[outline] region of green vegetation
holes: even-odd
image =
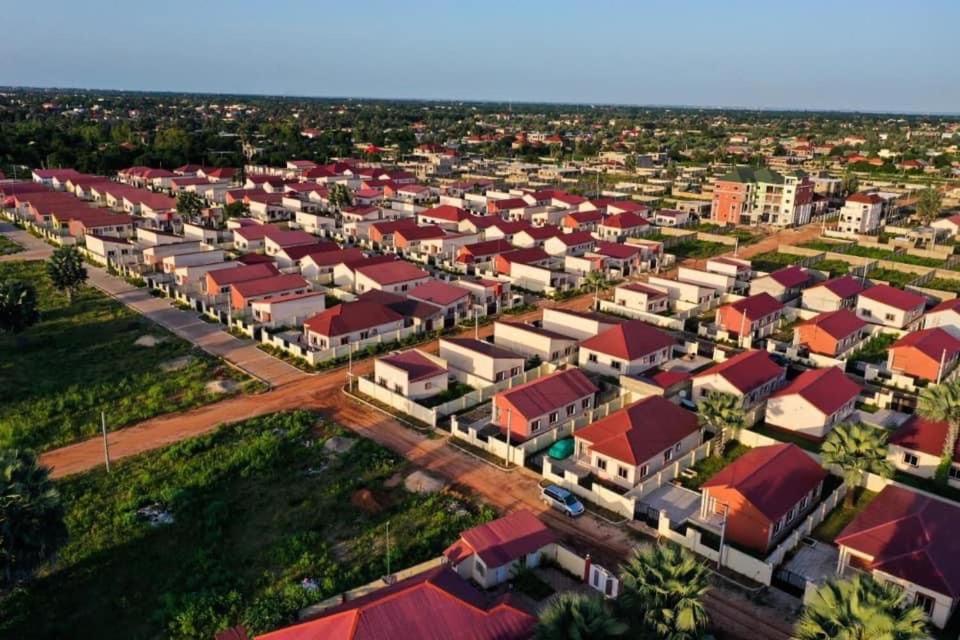
[[[771,272],[781,268],[799,263],[803,257],[801,256],[782,253],[775,251],[771,251],[759,254],[750,259],[751,265],[755,271]]]
[[[816,442],[785,429],[780,429],[763,424],[754,426],[752,430],[759,434],[769,437],[782,442],[792,443],[808,451],[815,452],[819,452],[819,444]]]
[[[627,624],[615,617],[610,607],[599,594],[588,594],[573,592],[564,592],[542,612],[534,636],[535,640],[605,640],[624,637],[630,629]]]
[[[11,255],[23,251],[23,248],[17,243],[4,236],[0,235],[0,256],[5,255]]]
[[[960,436],[960,382],[954,379],[925,389],[920,394],[917,409],[918,414],[931,421],[948,423],[948,430],[944,440],[940,463],[937,468],[935,476],[936,481],[946,487],[949,480],[949,473],[953,463],[957,441]]]
[[[849,243],[837,242],[832,242],[824,240],[812,240],[797,246],[820,251],[842,253],[846,253],[847,248],[854,246]]]
[[[689,259],[705,259],[719,255],[731,251],[733,247],[720,243],[703,241],[699,240],[685,240],[671,246],[664,251],[676,256],[677,261]]]
[[[878,493],[864,490],[855,500],[852,506],[840,504],[813,530],[812,536],[817,539],[831,544],[836,537],[873,499]]]
[[[821,450],[821,462],[825,468],[839,467],[843,481],[847,488],[844,507],[850,509],[856,504],[864,490],[860,483],[865,474],[873,474],[890,478],[893,474],[893,466],[887,459],[887,441],[888,433],[884,430],[860,424],[840,424],[833,428],[822,443]]]
[[[724,235],[738,238],[740,246],[756,243],[763,237],[762,234],[755,234],[743,229],[730,226],[726,226],[709,223],[702,223],[693,227],[696,231],[720,235]]]
[[[884,333],[876,333],[868,340],[848,358],[848,362],[852,363],[858,361],[876,364],[887,361],[887,353],[890,347],[897,339],[896,335]]]
[[[428,408],[437,406],[464,396],[474,390],[474,388],[461,382],[454,382],[449,384],[448,388],[443,392],[431,397],[422,399],[418,403]]]
[[[876,267],[870,269],[867,274],[867,278],[887,282],[892,286],[902,288],[911,283],[920,276],[916,274],[890,269]]]
[[[0,280],[15,279],[35,284],[41,315],[40,321],[17,336],[0,336],[0,447],[27,447],[41,450],[61,446],[99,433],[100,411],[106,411],[108,427],[113,429],[164,413],[204,404],[220,397],[205,387],[213,379],[237,379],[236,372],[92,288],[80,288],[71,305],[53,288],[42,262],[0,262]],[[180,369],[164,371],[161,365],[183,357]],[[159,341],[152,348],[135,344],[141,337]]]
[[[698,409],[703,419],[711,426],[715,433],[712,451],[712,455],[716,457],[722,457],[726,450],[726,439],[728,432],[744,427],[745,417],[742,406],[738,398],[732,394],[713,391],[709,391],[698,404]]]
[[[925,288],[957,293],[960,294],[960,280],[938,278],[934,278],[918,286]]]
[[[689,477],[681,475],[679,479],[682,485],[688,489],[699,490],[702,484],[726,466],[750,450],[750,448],[735,440],[731,440],[726,443],[722,457],[716,456],[710,456],[693,465],[690,469],[694,473]]]
[[[883,260],[900,263],[933,268],[945,268],[945,261],[940,259],[910,255],[905,253],[898,253],[891,250],[874,247],[858,245],[851,245],[849,249],[845,252],[847,255],[863,257],[876,260]]]
[[[511,581],[513,588],[516,592],[522,593],[528,596],[535,601],[540,601],[554,594],[555,590],[546,582],[537,576],[532,569],[522,568],[515,571]]]
[[[315,427],[316,416],[304,411],[257,418],[117,464],[110,474],[100,470],[59,481],[70,539],[55,564],[36,580],[0,599],[0,636],[25,640],[54,637],[139,638],[211,638],[219,629],[242,623],[255,634],[291,622],[297,609],[377,579],[386,572],[386,522],[390,523],[390,568],[405,568],[437,556],[462,530],[493,518],[493,512],[450,494],[414,495],[386,481],[405,468],[396,456],[370,441],[356,438],[349,450],[336,454],[325,445],[336,435],[343,446],[345,431],[328,423]],[[152,522],[137,512],[151,506],[160,517]],[[161,523],[167,513],[173,522]]]

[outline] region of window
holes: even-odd
[[[485,567],[481,560],[478,557],[475,563],[475,567],[477,572],[480,576],[485,576]]]
[[[622,479],[627,479],[628,477],[628,469],[622,465],[618,465],[617,475]]]
[[[669,449],[664,452],[663,457],[664,462],[669,462],[672,456],[672,451],[673,450]]]
[[[505,379],[505,372],[501,371],[496,373],[495,379],[497,382],[501,381]]]
[[[620,362],[616,360],[612,360],[611,363],[612,368],[616,370],[621,370],[621,362]]]
[[[566,407],[566,416],[570,416],[574,414],[576,410],[576,406],[575,404],[571,404]]]
[[[960,480],[960,467],[951,466],[948,473],[948,478],[955,480]]]
[[[591,352],[588,356],[588,362],[595,363],[597,362],[597,355]]]
[[[927,616],[932,616],[935,606],[935,602],[933,598],[925,594],[917,592],[914,599],[914,604],[920,607],[924,611]]]
[[[549,420],[550,424],[552,424],[558,421],[559,417],[559,412],[551,412],[549,416]]]
[[[539,419],[532,421],[530,426],[531,426],[532,431],[538,431],[541,427],[541,422]]]
[[[511,369],[511,376],[515,376],[520,375],[521,371],[521,367],[515,367]]]
[[[425,385],[425,389],[430,389],[433,387],[433,383],[431,382],[426,382]]]
[[[894,314],[887,313],[886,315],[885,313],[885,320],[888,321],[893,321],[896,319],[895,318]]]
[[[903,458],[903,462],[908,465],[912,467],[918,467],[918,460],[917,456],[911,453],[904,453]]]
[[[602,471],[606,471],[607,467],[607,461],[603,458],[597,457],[595,460],[596,467]]]
[[[646,476],[649,472],[649,465],[645,464],[644,465],[640,467],[639,473],[639,477],[642,478]]]
[[[584,398],[582,402],[582,407],[583,409],[587,409],[589,408],[591,403],[591,399],[588,397],[589,398]]]
[[[782,527],[782,523],[781,521],[777,521],[774,525],[773,530],[773,535],[777,535],[781,529]]]

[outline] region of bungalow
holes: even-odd
[[[411,229],[419,227],[417,223],[413,218],[403,218],[395,220],[385,220],[372,223],[368,228],[367,235],[369,241],[373,243],[375,247],[385,250],[395,248],[394,236],[397,231],[401,229]]]
[[[543,247],[548,254],[560,256],[563,255],[573,255],[580,256],[592,250],[596,246],[596,242],[591,233],[584,231],[556,235],[549,238],[543,243]]]
[[[253,301],[274,298],[290,294],[303,294],[310,290],[310,284],[298,274],[284,274],[235,283],[230,285],[230,297],[232,310],[241,311],[250,307]]]
[[[813,275],[806,269],[798,266],[792,265],[773,272],[765,276],[753,279],[750,284],[750,294],[768,293],[781,302],[787,302],[800,297],[802,290],[813,282]]]
[[[582,211],[566,214],[561,221],[561,225],[567,233],[582,231],[591,232],[595,231],[600,223],[604,219],[604,214],[598,210]]]
[[[388,255],[380,255],[366,256],[365,254],[358,257],[338,261],[333,265],[332,276],[332,281],[335,286],[345,288],[351,290],[355,290],[360,268],[378,264],[391,263],[397,261],[396,257]]]
[[[673,350],[676,340],[668,334],[640,320],[631,320],[611,328],[580,343],[578,363],[583,370],[607,376],[618,376],[623,375],[634,376],[661,365],[672,358]]]
[[[642,283],[632,283],[618,286],[614,289],[614,304],[633,310],[656,314],[668,311],[669,307],[669,296],[665,290]]]
[[[926,298],[922,295],[895,288],[888,285],[878,285],[867,289],[858,295],[856,310],[857,315],[868,323],[877,324],[898,329],[909,329],[917,327],[926,305]]]
[[[126,265],[139,264],[141,257],[140,249],[127,239],[109,236],[101,236],[93,234],[85,234],[84,239],[86,250],[104,264],[121,264]]]
[[[816,460],[795,444],[779,444],[754,448],[735,460],[705,482],[702,487],[701,516],[705,518],[715,515],[723,518],[723,530],[726,540],[764,554],[788,534],[792,525],[799,523],[818,501],[827,473]]]
[[[358,259],[362,259],[366,256],[360,248],[348,248],[334,251],[311,252],[299,259],[299,263],[301,275],[311,280],[328,280],[328,276],[331,278],[335,265]]]
[[[607,213],[611,215],[632,214],[639,216],[645,216],[650,210],[648,206],[632,200],[621,199],[617,200],[608,201],[605,207]]]
[[[205,290],[209,296],[219,296],[230,293],[231,286],[238,283],[276,276],[280,273],[272,263],[261,263],[229,269],[221,269],[210,271],[205,275]]]
[[[408,328],[413,327],[416,333],[421,334],[442,328],[444,323],[443,309],[431,303],[421,301],[408,298],[404,295],[380,290],[373,289],[360,295],[357,300],[362,301],[375,302],[383,305],[402,316],[404,320],[403,327]]]
[[[786,378],[786,370],[776,364],[765,351],[748,350],[729,358],[694,376],[692,383],[692,399],[698,403],[708,392],[713,391],[731,394],[739,398],[743,407],[748,409],[756,406],[783,385]]]
[[[280,230],[280,228],[273,225],[261,225],[257,224],[240,227],[233,230],[233,240],[235,249],[242,252],[253,252],[263,250],[265,246],[266,237],[270,234]]]
[[[355,207],[349,207],[341,209],[340,214],[344,225],[351,223],[371,222],[383,219],[382,211],[379,207],[373,206],[357,206]]]
[[[462,277],[456,281],[457,286],[464,288],[471,294],[471,302],[476,311],[481,317],[500,313],[502,310],[510,308],[513,302],[509,283],[497,280],[480,278]]]
[[[485,341],[469,338],[441,338],[439,342],[439,355],[448,363],[450,375],[460,381],[468,384],[468,378],[478,378],[492,384],[520,375],[523,371],[526,360],[524,356]]]
[[[134,236],[134,222],[132,216],[106,213],[95,209],[88,215],[83,215],[79,212],[70,216],[68,227],[70,235],[79,239],[89,234],[127,239]]]
[[[897,469],[922,478],[933,479],[942,461],[950,427],[948,421],[932,421],[915,414],[904,422],[891,436],[888,441],[888,459]],[[947,472],[947,480],[949,485],[955,488],[960,488],[960,440],[954,444],[950,466]]]
[[[461,320],[468,316],[470,292],[456,285],[433,279],[429,279],[425,282],[415,287],[407,292],[407,297],[411,299],[430,303],[440,307],[443,311],[446,326],[453,327]]]
[[[406,292],[430,280],[430,274],[408,262],[401,260],[392,260],[392,261],[363,266],[356,269],[356,280],[355,289],[358,294],[373,289],[393,292]]]
[[[693,283],[674,280],[657,276],[650,276],[647,281],[648,285],[666,291],[670,300],[674,301],[678,300],[699,305],[709,304],[720,297],[719,291],[713,287],[708,287]]]
[[[950,333],[955,337],[960,338],[960,299],[944,300],[924,315],[923,328],[934,328],[939,327]]]
[[[542,313],[541,327],[545,329],[559,333],[580,340],[591,338],[597,335],[626,322],[624,318],[603,313],[588,311],[579,311],[562,308],[543,308]]]
[[[887,369],[939,384],[954,368],[960,355],[960,340],[941,328],[932,328],[909,333],[897,340],[888,351]]]
[[[447,390],[448,386],[448,373],[446,364],[442,359],[416,349],[394,353],[375,359],[374,380],[381,386],[414,401],[434,396]]]
[[[960,536],[953,534],[960,519],[960,505],[918,493],[897,485],[888,485],[840,532],[835,541],[840,550],[838,573],[842,575],[849,568],[869,572],[877,580],[902,587],[909,602],[920,607],[935,626],[944,627],[960,601]]]
[[[598,477],[629,489],[700,445],[702,438],[702,430],[696,415],[659,396],[650,396],[615,412],[574,432],[575,448],[578,463],[587,467]]]
[[[458,231],[460,222],[472,216],[473,215],[458,207],[445,204],[423,210],[416,214],[416,220],[419,225],[435,225],[450,231]]]
[[[360,300],[339,304],[311,317],[304,322],[304,337],[311,348],[326,349],[366,341],[383,335],[386,341],[394,334],[398,336],[404,325],[404,317],[380,303]]]
[[[640,243],[626,244],[598,241],[592,249],[584,255],[589,258],[596,257],[602,260],[602,268],[610,276],[622,278],[655,268],[662,256],[662,243]]]
[[[300,210],[295,212],[294,217],[294,221],[295,225],[307,232],[313,234],[321,235],[336,228],[336,219],[332,216],[327,216],[320,213],[307,210]]]
[[[801,308],[821,312],[830,312],[842,309],[848,309],[852,310],[856,308],[857,296],[864,291],[865,287],[861,280],[848,275],[828,280],[808,288],[802,292],[801,303]]]
[[[557,236],[561,235],[561,231],[556,227],[550,226],[544,227],[531,227],[520,231],[513,236],[512,244],[519,248],[544,248],[546,241]]]
[[[668,227],[677,227],[685,225],[690,221],[690,212],[671,209],[660,209],[655,214],[654,219],[654,223],[659,226]]]
[[[591,412],[598,389],[580,369],[573,368],[557,371],[551,374],[497,393],[492,399],[492,423],[508,435],[511,442],[522,442],[556,428],[564,421],[574,420]]]
[[[501,254],[515,250],[514,246],[504,239],[497,239],[465,245],[459,248],[456,260],[462,264],[491,267],[494,260]]]
[[[960,215],[954,215],[933,221],[930,226],[948,236],[952,237],[960,234]]]
[[[213,264],[222,264],[225,260],[225,251],[218,249],[212,249],[206,246],[201,246],[197,252],[180,253],[164,257],[161,262],[162,270],[166,274],[174,273],[177,268],[188,266],[193,266]]]
[[[823,439],[835,425],[844,421],[853,413],[862,388],[838,367],[831,368],[806,370],[785,387],[769,398],[766,408],[765,421],[769,424],[814,439]]]
[[[651,225],[644,217],[630,212],[607,216],[598,224],[596,233],[599,239],[608,241],[621,242],[630,237],[640,237],[651,230]]]
[[[311,234],[301,230],[287,230],[274,227],[267,227],[268,231],[264,239],[264,251],[267,255],[276,256],[283,249],[299,246],[316,245],[319,241],[317,237]],[[338,248],[332,243],[327,243],[327,247]]]
[[[806,346],[811,352],[832,357],[840,356],[846,353],[854,346],[860,343],[866,334],[867,323],[848,309],[841,309],[837,311],[823,313],[795,327],[793,341],[794,346]]]
[[[528,324],[502,321],[496,321],[494,325],[494,341],[497,345],[523,355],[529,358],[536,357],[543,361],[556,361],[575,352],[577,345],[577,340],[567,335],[545,329]]]
[[[768,293],[764,292],[747,297],[730,304],[717,308],[715,321],[718,327],[740,340],[746,337],[755,340],[770,336],[776,329],[783,314],[784,305]]]
[[[705,270],[712,273],[717,273],[733,277],[738,281],[742,282],[746,282],[750,280],[752,276],[752,266],[749,260],[745,260],[724,256],[707,259]]]
[[[532,225],[524,221],[510,221],[500,220],[485,229],[483,233],[484,240],[504,239],[513,244],[513,240],[516,234],[522,231],[532,228]]]
[[[430,239],[442,238],[448,233],[440,227],[435,225],[430,225],[426,226],[406,227],[399,228],[394,231],[394,245],[397,252],[404,254],[413,254],[420,253],[420,246],[423,241]]]
[[[468,579],[486,589],[495,587],[512,579],[519,568],[531,569],[540,565],[541,556],[547,548],[557,542],[557,536],[530,511],[521,509],[500,518],[462,532],[460,538],[444,551],[444,555],[452,568],[464,579]]]

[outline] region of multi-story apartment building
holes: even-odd
[[[717,223],[754,224],[765,223],[780,226],[792,226],[806,224],[811,218],[814,187],[813,182],[801,171],[781,174],[766,168],[755,169],[750,167],[741,166],[717,179],[714,188],[711,218]]]
[[[880,227],[885,200],[878,195],[870,193],[855,193],[848,197],[840,212],[838,223],[838,231],[846,235],[869,234],[877,231]]]

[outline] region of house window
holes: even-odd
[[[505,379],[505,372],[501,371],[496,373],[495,379],[497,382],[501,381]]]
[[[611,366],[616,370],[621,370],[621,366],[622,366],[620,362],[615,360],[611,360]]]
[[[576,410],[576,406],[575,404],[571,404],[566,407],[566,416],[570,416],[574,414]]]
[[[904,453],[903,458],[903,462],[908,465],[915,468],[918,467],[918,460],[917,456],[911,453]]]
[[[914,604],[920,607],[924,611],[927,616],[932,616],[935,606],[935,602],[933,598],[925,594],[917,592],[914,599]]]
[[[531,423],[531,428],[533,432],[538,431],[541,427],[541,422],[539,419],[535,420]]]
[[[885,313],[885,320],[888,321],[893,321],[896,319],[895,318],[894,314],[887,313],[886,315]]]
[[[672,456],[672,451],[673,450],[669,449],[664,452],[663,457],[664,462],[669,462]]]
[[[948,472],[948,478],[955,480],[960,480],[960,467],[951,466]]]
[[[782,523],[781,521],[777,521],[774,525],[773,530],[773,535],[777,535],[781,529],[782,527]]]
[[[622,465],[618,465],[617,474],[619,478],[626,480],[628,477],[628,469]]]
[[[425,389],[430,389],[433,387],[433,383],[431,382],[426,382],[425,385]]]
[[[478,575],[485,576],[485,572],[486,568],[480,559],[478,558],[475,563],[475,567]]]
[[[549,420],[550,424],[556,423],[558,421],[559,417],[559,412],[551,412],[549,416]]]
[[[515,367],[511,369],[511,376],[515,376],[520,375],[521,371],[521,367]]]
[[[591,403],[591,399],[588,397],[589,398],[584,398],[582,402],[582,407],[583,409],[587,409],[589,408]]]
[[[595,363],[597,362],[597,355],[591,352],[588,356],[588,362]]]
[[[649,472],[649,465],[645,464],[640,468],[639,473],[639,477],[642,478],[646,476]]]
[[[606,472],[607,466],[607,460],[602,458],[598,457],[595,460],[596,467],[601,470]]]

